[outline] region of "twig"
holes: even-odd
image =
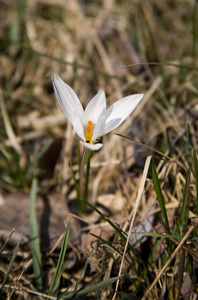
[[[152,156],[148,156],[146,160],[146,161],[143,174],[141,180],[136,201],[135,207],[130,217],[131,221],[129,229],[129,231],[124,251],[121,262],[118,276],[120,276],[122,272],[122,269],[126,253],[130,237],[130,234],[132,231],[133,226],[136,214],[140,203],[141,197],[143,193],[146,180]],[[116,283],[116,286],[114,295],[112,299],[113,300],[115,299],[117,292],[119,284],[119,278]]]

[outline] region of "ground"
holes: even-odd
[[[197,145],[198,87],[197,62],[198,44],[198,4],[196,0],[158,1],[151,0],[107,1],[48,0],[26,1],[1,0],[0,21],[0,156],[0,299],[107,299],[197,299],[197,245],[198,185]],[[60,108],[54,93],[51,78],[53,74],[60,76],[76,92],[84,108],[98,91],[104,90],[107,100],[107,106],[128,95],[144,93],[144,97],[133,112],[122,125],[102,138],[103,148],[87,157],[85,172],[79,172],[83,150],[71,125]],[[87,205],[80,199],[79,180],[85,175],[83,199],[88,201]],[[132,232],[144,232],[143,237]]]

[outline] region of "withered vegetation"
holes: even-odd
[[[26,1],[1,0],[0,21],[0,183],[0,299],[46,299],[57,264],[65,230],[70,223],[69,239],[65,259],[59,279],[49,299],[66,299],[75,291],[74,299],[140,299],[145,296],[149,299],[196,299],[198,270],[197,259],[197,228],[190,232],[187,241],[172,260],[168,260],[173,252],[189,229],[189,219],[198,215],[198,171],[196,155],[197,150],[198,82],[198,4],[196,0],[144,1],[139,0],[119,1],[42,0]],[[93,207],[89,207],[86,215],[79,215],[76,189],[73,174],[79,179],[78,139],[55,99],[51,78],[52,74],[57,74],[72,87],[85,107],[91,98],[101,89],[105,91],[108,105],[125,96],[137,93],[145,93],[144,98],[129,118],[117,129],[103,138],[103,149],[92,154],[88,182],[88,201]],[[33,268],[29,237],[29,207],[32,178],[37,178],[38,185],[36,207],[41,256],[42,289],[38,290],[37,280]],[[22,233],[23,237],[10,272],[9,264]],[[169,235],[166,237],[133,235],[134,231]],[[159,279],[155,280],[167,261],[168,265]],[[110,279],[123,274],[119,281],[111,283]],[[151,282],[156,282],[150,291]],[[66,295],[58,298],[67,289]],[[90,288],[101,283],[97,288]],[[96,210],[101,211],[103,218]],[[14,233],[8,237],[14,228]]]

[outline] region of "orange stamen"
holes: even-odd
[[[89,126],[88,126],[87,130],[90,135],[91,131],[93,125],[92,121],[88,121]]]
[[[92,137],[93,133],[92,128],[93,124],[92,121],[88,121],[88,125],[87,132],[89,132],[85,134],[85,136],[86,142],[92,144]]]

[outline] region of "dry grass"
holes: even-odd
[[[172,1],[78,1],[48,0],[26,1],[9,1],[1,0],[0,20],[0,74],[1,90],[0,149],[2,156],[0,163],[0,191],[2,205],[6,205],[7,196],[11,194],[29,192],[32,178],[38,176],[39,193],[49,195],[62,195],[69,207],[65,212],[69,218],[76,212],[76,195],[70,167],[70,159],[77,176],[77,138],[55,99],[51,78],[52,74],[57,74],[73,88],[85,107],[100,88],[106,92],[108,106],[117,100],[129,94],[144,93],[144,98],[132,115],[118,128],[116,132],[135,139],[166,154],[171,159],[154,158],[164,197],[171,229],[180,214],[183,201],[188,169],[194,170],[191,148],[197,150],[198,80],[197,71],[197,44],[198,36],[197,13],[197,1],[182,0]],[[92,154],[89,183],[89,202],[101,211],[127,232],[126,221],[137,204],[136,199],[141,180],[146,158],[154,152],[131,141],[111,133],[103,138],[104,146],[99,152]],[[84,219],[85,224],[77,223],[80,236],[77,244],[71,238],[67,260],[74,266],[64,270],[61,283],[62,288],[74,289],[77,278],[81,278],[78,288],[82,287],[101,271],[109,267],[104,276],[106,279],[118,275],[120,266],[115,264],[115,258],[119,259],[112,249],[108,249],[114,258],[107,255],[99,242],[89,236],[90,230],[97,235],[106,234],[103,238],[113,243],[123,252],[124,248],[108,227],[103,231],[98,224],[101,220],[96,213],[90,212]],[[195,282],[197,267],[197,258],[186,258],[183,269],[179,262],[183,253],[177,257],[159,283],[153,290],[153,299],[160,299],[161,289],[169,294],[169,299],[178,299],[185,296],[184,283],[179,276],[179,272],[191,278],[190,285],[186,288],[189,298],[181,299],[196,299]],[[137,299],[141,299],[165,262],[167,246],[161,243],[158,247],[148,270],[148,282],[143,281],[144,290],[140,288],[141,284],[136,280],[137,276],[125,262],[120,273],[127,273],[130,278],[121,280],[117,289],[128,294],[135,292]],[[161,216],[151,178],[149,172],[134,222],[135,225],[142,222],[149,211],[154,216],[149,231],[161,233],[165,231],[160,221]],[[43,254],[43,269],[45,281],[43,292],[47,293],[52,275],[57,262],[48,248]],[[31,259],[29,250],[22,250],[7,284],[13,287],[13,282],[19,278],[22,269]],[[33,299],[29,291],[35,291],[32,268],[30,266],[21,276],[17,286],[28,291],[23,299]],[[197,214],[197,200],[194,171],[192,171],[188,198],[190,218]],[[89,299],[112,299],[114,287],[109,288],[91,295]],[[35,165],[29,170],[30,165],[47,142],[51,143],[36,165],[47,171],[43,175]],[[142,242],[139,241],[135,248],[139,261],[148,269]],[[2,297],[16,299],[19,292],[6,288]],[[5,276],[8,261],[3,255],[1,259],[0,278]],[[12,222],[8,211],[7,218],[12,230]],[[147,62],[166,63],[161,65],[147,64]],[[152,243],[149,249],[153,249],[154,240],[148,240]],[[20,204],[20,196],[16,196],[16,201]],[[131,64],[146,63],[142,65],[131,66]],[[188,124],[190,137],[186,133]],[[6,251],[14,249],[12,244]]]

